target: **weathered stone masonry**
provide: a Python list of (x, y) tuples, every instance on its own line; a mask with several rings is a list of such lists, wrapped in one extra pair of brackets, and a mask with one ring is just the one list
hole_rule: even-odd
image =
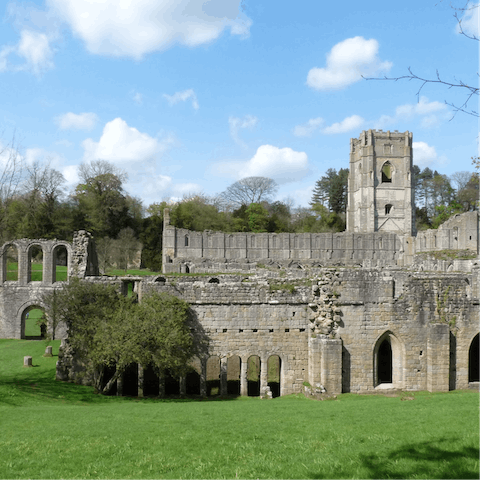
[[(98, 273), (93, 239), (85, 232), (76, 233), (73, 243), (39, 240), (21, 240), (13, 242), (18, 253), (19, 275), (17, 282), (5, 281), (6, 244), (3, 248), (3, 268), (0, 274), (0, 336), (4, 338), (23, 338), (25, 313), (33, 305), (41, 306), (41, 294), (64, 285), (54, 279), (56, 249), (63, 247), (67, 249), (69, 274), (96, 282), (114, 282), (123, 292), (131, 281), (140, 300), (151, 291), (168, 292), (189, 302), (199, 326), (209, 338), (209, 351), (193, 363), (200, 377), (198, 393), (206, 394), (208, 378), (218, 375), (219, 393), (228, 393), (228, 379), (239, 379), (239, 394), (248, 395), (247, 365), (252, 357), (258, 356), (260, 393), (264, 393), (268, 383), (267, 364), (273, 358), (280, 363), (279, 395), (302, 392), (306, 387), (315, 392), (372, 392), (390, 389), (442, 391), (478, 386), (478, 364), (480, 265), (479, 260), (435, 260), (416, 253), (447, 249), (466, 249), (478, 253), (478, 213), (474, 212), (454, 217), (438, 229), (414, 236), (411, 197), (411, 133), (362, 132), (360, 138), (352, 141), (350, 185), (355, 208), (349, 210), (349, 231), (338, 234), (229, 234), (218, 232), (192, 232), (170, 226), (167, 211), (165, 216), (163, 263), (164, 272), (211, 273), (211, 277), (100, 277)], [(117, 384), (117, 392), (142, 395), (153, 380), (160, 394), (166, 386), (164, 380), (152, 379), (146, 366), (139, 366), (135, 373), (135, 385), (127, 392), (127, 378)], [(77, 382), (79, 365), (66, 349), (59, 357), (56, 377)], [(44, 263), (42, 282), (31, 282), (29, 272), (31, 247), (42, 247)], [(180, 394), (188, 391), (188, 379), (182, 378), (179, 387)], [(351, 179), (355, 169), (362, 172), (358, 178)], [(63, 328), (56, 335), (67, 336)]]

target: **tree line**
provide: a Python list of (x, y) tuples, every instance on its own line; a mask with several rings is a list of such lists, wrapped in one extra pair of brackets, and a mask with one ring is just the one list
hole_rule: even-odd
[[(71, 240), (74, 231), (84, 229), (92, 233), (96, 239), (101, 271), (105, 271), (112, 265), (126, 269), (142, 246), (142, 266), (157, 271), (161, 269), (163, 214), (165, 208), (169, 207), (171, 223), (177, 227), (198, 231), (304, 233), (338, 232), (344, 230), (347, 204), (348, 169), (330, 169), (316, 182), (309, 207), (294, 208), (293, 202), (273, 200), (279, 187), (274, 180), (263, 177), (248, 177), (233, 183), (224, 192), (212, 197), (204, 195), (188, 195), (176, 203), (158, 202), (145, 207), (139, 199), (131, 196), (124, 190), (127, 174), (109, 162), (99, 160), (83, 163), (78, 168), (79, 183), (68, 193), (64, 176), (48, 164), (35, 163), (27, 165), (12, 144), (0, 151), (4, 169), (0, 176), (0, 234), (2, 242), (17, 238), (53, 238)], [(448, 177), (430, 169), (414, 166), (417, 229), (435, 228), (455, 213), (473, 210), (478, 207), (478, 172), (458, 172)]]

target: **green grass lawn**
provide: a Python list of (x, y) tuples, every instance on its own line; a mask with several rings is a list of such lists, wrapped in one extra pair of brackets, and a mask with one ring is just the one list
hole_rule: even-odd
[[(43, 273), (43, 263), (32, 263), (31, 268), (31, 281), (42, 281)], [(7, 265), (7, 281), (18, 281), (18, 263), (10, 262)], [(56, 281), (63, 281), (67, 280), (68, 273), (67, 272), (67, 266), (56, 265)]]
[(37, 323), (43, 315), (43, 311), (40, 309), (34, 309), (29, 310), (28, 314), (28, 318), (25, 318), (25, 336), (28, 337), (32, 336), (34, 337), (38, 337), (41, 335), (41, 331), (40, 327)]
[[(92, 388), (54, 381), (59, 340), (52, 342), (55, 357), (42, 357), (46, 345), (44, 341), (0, 340), (0, 478), (479, 478), (479, 394), (472, 391), (456, 391), (444, 394), (416, 393), (411, 401), (403, 401), (398, 397), (339, 395), (337, 400), (321, 401), (306, 399), (300, 395), (267, 400), (252, 398), (197, 400), (169, 400), (105, 397), (94, 394)], [(33, 368), (23, 368), (23, 355), (33, 355)]]

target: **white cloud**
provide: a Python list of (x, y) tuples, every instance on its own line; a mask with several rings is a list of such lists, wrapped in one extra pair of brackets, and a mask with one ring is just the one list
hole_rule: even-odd
[(393, 64), (387, 61), (382, 62), (378, 56), (379, 43), (374, 39), (367, 40), (362, 37), (359, 36), (347, 39), (335, 45), (327, 55), (326, 68), (312, 68), (309, 72), (307, 78), (307, 85), (317, 90), (336, 90), (344, 88), (351, 84), (361, 80), (362, 76), (372, 76), (389, 71)]
[(96, 142), (89, 138), (83, 142), (86, 160), (99, 159), (115, 162), (139, 162), (149, 160), (162, 153), (173, 144), (174, 140), (171, 136), (167, 136), (164, 140), (160, 141), (130, 126), (121, 118), (116, 118), (105, 125), (100, 141)]
[(298, 125), (294, 127), (293, 134), (300, 137), (308, 137), (310, 136), (325, 123), (324, 119), (320, 117), (312, 119), (310, 119), (306, 124), (302, 125)]
[(80, 179), (78, 175), (78, 165), (70, 165), (62, 168), (61, 171), (66, 181), (67, 188), (71, 189), (72, 188), (79, 184)]
[(307, 174), (309, 169), (308, 160), (308, 155), (304, 152), (299, 152), (295, 151), (290, 148), (280, 148), (270, 145), (262, 145), (257, 150), (254, 156), (249, 161), (237, 161), (225, 162), (215, 165), (211, 173), (229, 176), (238, 179), (253, 176), (262, 176), (271, 178), (275, 180), (280, 184), (296, 181), (302, 178)]
[[(12, 70), (13, 71), (29, 71), (38, 76), (42, 74), (47, 70), (54, 67), (53, 58), (53, 51), (50, 44), (51, 40), (46, 34), (24, 29), (21, 31), (19, 43), (15, 46), (5, 46), (0, 49), (0, 71)], [(8, 59), (13, 54), (21, 59), (24, 63), (13, 63)]]
[(139, 59), (151, 52), (164, 50), (175, 44), (193, 47), (210, 42), (218, 38), (224, 30), (229, 29), (232, 35), (238, 35), (244, 38), (248, 36), (252, 21), (240, 11), (241, 0), (154, 0), (47, 0), (47, 5), (69, 25), (74, 33), (85, 42), (87, 48), (91, 53), (115, 56), (124, 56)]
[(248, 128), (251, 129), (256, 126), (258, 122), (258, 118), (254, 116), (250, 115), (246, 115), (243, 119), (241, 118), (230, 116), (228, 120), (231, 138), (238, 144), (242, 146), (246, 146), (244, 142), (239, 138), (239, 130)]
[(365, 122), (363, 118), (357, 115), (353, 115), (346, 118), (340, 122), (335, 123), (330, 126), (326, 127), (322, 129), (322, 133), (326, 135), (345, 133), (353, 130), (357, 130), (363, 126)]
[(77, 114), (71, 112), (55, 117), (55, 122), (61, 130), (67, 130), (71, 129), (76, 130), (90, 130), (94, 127), (98, 120), (98, 116), (94, 113), (88, 112)]
[(410, 121), (417, 117), (420, 118), (420, 124), (422, 128), (431, 128), (450, 118), (448, 107), (443, 103), (436, 101), (429, 102), (428, 97), (422, 96), (416, 104), (406, 104), (397, 107), (393, 116), (386, 115), (382, 115), (379, 119), (374, 122), (374, 127), (379, 129), (388, 128), (388, 126), (402, 121)]
[(311, 119), (305, 124), (296, 126), (293, 131), (294, 135), (302, 137), (306, 137), (311, 136), (314, 132), (319, 131), (324, 135), (328, 135), (346, 133), (353, 130), (357, 130), (365, 124), (365, 120), (361, 117), (357, 115), (353, 115), (346, 118), (340, 122), (335, 123), (329, 126), (324, 126), (325, 122), (321, 117)]
[(439, 164), (441, 165), (447, 163), (447, 160), (445, 156), (438, 156), (435, 147), (429, 145), (425, 142), (413, 142), (412, 146), (413, 148), (413, 159), (415, 164), (422, 168), (424, 168), (433, 164)]
[(467, 36), (474, 37), (480, 37), (480, 3), (476, 3), (470, 4), (469, 1), (464, 12), (460, 19), (460, 24), (456, 24), (456, 29), (457, 33), (461, 33), (462, 30)]
[(164, 94), (163, 93), (163, 97), (166, 98), (170, 106), (172, 106), (180, 102), (184, 102), (190, 99), (192, 100), (192, 106), (195, 110), (199, 110), (199, 106), (196, 95), (193, 89), (188, 89), (186, 90), (177, 92), (172, 95)]

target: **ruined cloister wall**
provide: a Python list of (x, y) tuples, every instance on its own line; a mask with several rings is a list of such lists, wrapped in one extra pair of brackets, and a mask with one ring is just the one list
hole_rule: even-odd
[(309, 233), (297, 234), (283, 233), (279, 234), (271, 233), (244, 233), (198, 232), (177, 228), (167, 224), (164, 229), (163, 238), (164, 258), (163, 273), (182, 272), (182, 265), (187, 265), (190, 273), (209, 271), (226, 271), (232, 269), (249, 270), (249, 263), (275, 262), (287, 266), (292, 261), (298, 261), (309, 264), (330, 265), (361, 265), (364, 261), (374, 265), (404, 265), (404, 250), (403, 239), (394, 233), (353, 234), (349, 233)]
[[(6, 242), (0, 249), (1, 262), (0, 275), (0, 338), (25, 338), (25, 313), (34, 306), (43, 309), (42, 297), (56, 289), (62, 289), (66, 281), (57, 281), (56, 277), (57, 253), (60, 249), (65, 249), (66, 253), (67, 273), (67, 278), (74, 276), (84, 279), (86, 275), (98, 274), (98, 266), (93, 238), (88, 232), (84, 231), (75, 232), (72, 243), (57, 240), (35, 239), (22, 239)], [(32, 281), (31, 269), (32, 251), (35, 247), (42, 251), (42, 281)], [(12, 246), (18, 261), (18, 280), (7, 280), (7, 252), (11, 251)], [(61, 338), (66, 336), (65, 325), (58, 325), (55, 337)]]

